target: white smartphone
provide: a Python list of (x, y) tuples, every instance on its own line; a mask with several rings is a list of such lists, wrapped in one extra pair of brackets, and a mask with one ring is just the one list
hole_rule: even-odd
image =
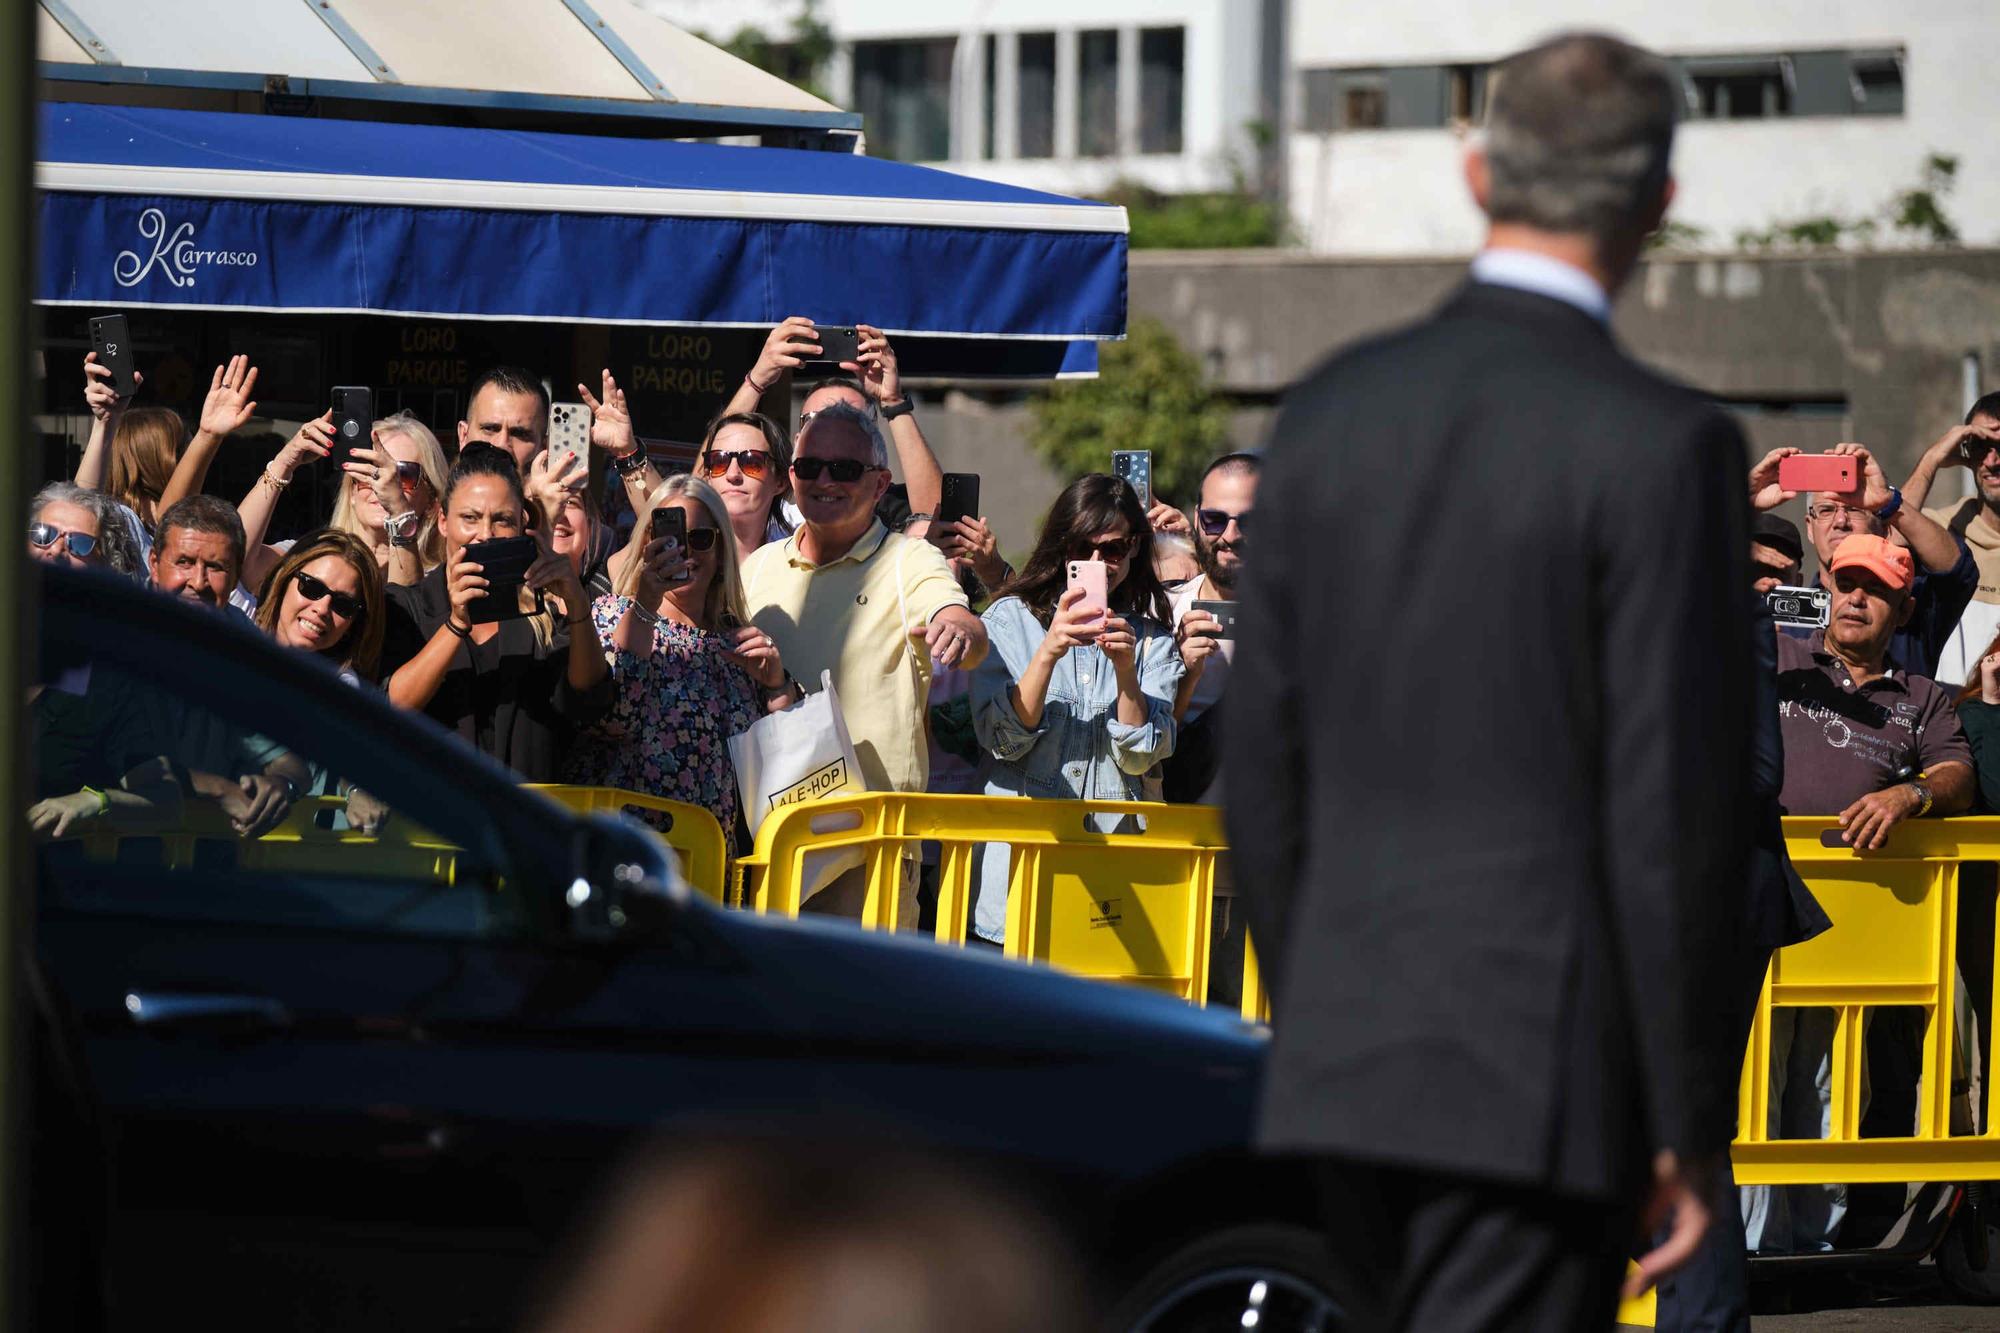
[(1113, 451), (1113, 475), (1129, 483), (1138, 495), (1142, 512), (1150, 512), (1154, 502), (1151, 486), (1151, 451)]
[(549, 467), (552, 474), (561, 472), (571, 456), (579, 458), (587, 470), (589, 461), (588, 453), (592, 418), (588, 407), (582, 403), (556, 402), (551, 405), (548, 451), (550, 455)]

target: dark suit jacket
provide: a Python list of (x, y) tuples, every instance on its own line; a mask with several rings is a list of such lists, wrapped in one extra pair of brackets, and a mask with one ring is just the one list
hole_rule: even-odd
[(1338, 355), (1293, 390), (1275, 426), (1259, 494), (1257, 549), (1239, 586), (1239, 631), (1224, 744), (1233, 869), (1274, 982), (1275, 1033), (1260, 1121), (1267, 1147), (1349, 1156), (1604, 1197), (1629, 1189), (1654, 1147), (1713, 1152), (1727, 1146), (1742, 1040), (1724, 1035), (1713, 990), (1732, 978), (1719, 941), (1738, 922), (1751, 836), (1752, 659), (1744, 441), (1720, 410), (1630, 362), (1596, 320), (1549, 297), (1470, 284), (1428, 322)]

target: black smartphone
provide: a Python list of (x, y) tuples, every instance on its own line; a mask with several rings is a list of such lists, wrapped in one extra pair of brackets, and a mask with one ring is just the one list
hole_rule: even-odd
[(491, 623), (518, 618), (538, 612), (542, 606), (542, 597), (538, 591), (531, 595), (524, 585), (525, 574), (539, 556), (539, 545), (533, 536), (518, 536), (470, 543), (463, 548), (461, 559), (479, 564), (488, 584), (485, 596), (474, 600), (467, 609), (468, 619), (474, 623)]
[(97, 361), (113, 371), (112, 386), (121, 398), (130, 398), (136, 391), (136, 360), (131, 346), (128, 319), (124, 313), (90, 318), (89, 331)]
[(968, 518), (980, 517), (980, 474), (944, 473), (942, 480), (941, 498), (934, 524), (940, 527)]
[(844, 362), (856, 362), (858, 358), (858, 331), (852, 327), (830, 326), (816, 326), (815, 339), (823, 350), (806, 364), (819, 364), (838, 365)]
[(1228, 600), (1212, 600), (1198, 599), (1193, 602), (1191, 610), (1203, 612), (1212, 616), (1222, 628), (1211, 636), (1220, 640), (1234, 640), (1236, 624), (1236, 602)]
[(329, 461), (337, 469), (346, 463), (353, 448), (369, 446), (374, 418), (372, 390), (365, 386), (335, 386), (332, 390), (332, 401), (334, 445)]
[[(687, 512), (678, 506), (663, 506), (652, 509), (650, 532), (652, 540), (657, 541), (664, 538), (671, 541), (670, 551), (684, 559), (687, 554)], [(684, 577), (676, 582), (687, 581)]]

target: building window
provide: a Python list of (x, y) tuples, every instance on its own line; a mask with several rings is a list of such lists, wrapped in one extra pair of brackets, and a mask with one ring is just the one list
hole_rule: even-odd
[(992, 160), (997, 156), (996, 139), (996, 83), (998, 68), (997, 52), (998, 38), (988, 33), (982, 41), (981, 126), (981, 141), (979, 155), (983, 160)]
[(1483, 117), (1486, 92), (1487, 66), (1471, 65), (1450, 66), (1448, 70), (1446, 113), (1448, 122), (1478, 123)]
[(1056, 39), (1054, 33), (1023, 33), (1017, 39), (1017, 152), (1021, 158), (1044, 159), (1055, 155), (1055, 115)]
[(1117, 89), (1118, 85), (1118, 33), (1114, 30), (1090, 30), (1079, 34), (1078, 107), (1078, 153), (1084, 157), (1108, 157), (1116, 155), (1118, 147)]
[(1855, 113), (1865, 115), (1901, 115), (1904, 111), (1904, 90), (1902, 60), (1899, 53), (1859, 53), (1852, 57), (1851, 81)]
[(1766, 58), (1689, 60), (1685, 65), (1688, 111), (1693, 118), (1713, 120), (1765, 119), (1786, 116), (1792, 113), (1792, 90), (1785, 59), (1775, 57)]
[(923, 40), (855, 42), (853, 49), (854, 107), (862, 114), (872, 154), (907, 161), (941, 161), (949, 157), (951, 70), (955, 38)]
[(1140, 153), (1179, 154), (1183, 146), (1183, 112), (1184, 28), (1143, 29), (1140, 34), (1140, 102), (1139, 149)]
[(1383, 128), (1387, 122), (1387, 80), (1385, 71), (1378, 69), (1316, 69), (1304, 71), (1303, 128), (1310, 133)]

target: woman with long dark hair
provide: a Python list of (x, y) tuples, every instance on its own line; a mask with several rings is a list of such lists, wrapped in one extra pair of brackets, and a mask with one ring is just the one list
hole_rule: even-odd
[[(983, 615), (993, 649), (972, 676), (974, 734), (997, 760), (986, 787), (988, 794), (1061, 799), (1139, 800), (1143, 775), (1172, 753), (1176, 734), (1172, 705), (1184, 670), (1169, 627), (1169, 600), (1153, 569), (1153, 531), (1132, 487), (1105, 474), (1089, 474), (1065, 488), (1052, 507), (1031, 556)], [(997, 843), (989, 847), (978, 870), (973, 932), (991, 943), (1004, 939), (1008, 849)], [(1068, 586), (1071, 563), (1102, 564), (1109, 605), (1102, 613), (1083, 607), (1084, 591)], [(1122, 831), (1128, 820), (1113, 815), (1097, 821), (1102, 832)]]

